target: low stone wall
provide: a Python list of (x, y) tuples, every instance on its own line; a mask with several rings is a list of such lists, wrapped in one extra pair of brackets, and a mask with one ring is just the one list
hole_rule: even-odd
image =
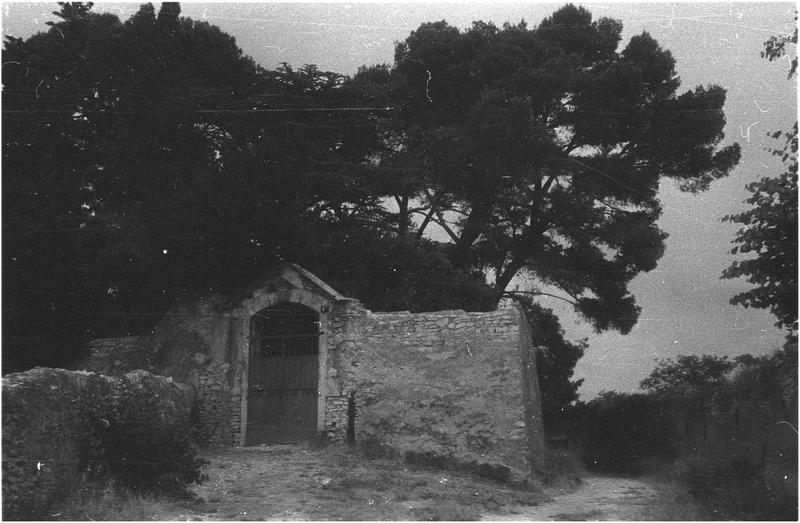
[(241, 391), (234, 391), (232, 384), (232, 356), (223, 351), (228, 347), (233, 322), (229, 317), (217, 311), (218, 304), (214, 299), (178, 306), (163, 318), (152, 333), (142, 336), (96, 339), (89, 343), (90, 358), (85, 366), (86, 370), (113, 376), (120, 376), (134, 369), (141, 369), (171, 378), (189, 387), (193, 406), (197, 417), (200, 440), (210, 444), (235, 445), (239, 443)]
[(140, 371), (130, 373), (118, 379), (89, 372), (44, 368), (38, 368), (22, 373), (10, 374), (2, 379), (2, 511), (3, 519), (41, 519), (49, 516), (48, 508), (89, 472), (97, 468), (98, 434), (115, 421), (115, 410), (136, 394), (143, 392), (157, 405), (152, 412), (152, 419), (166, 422), (187, 418), (188, 412), (183, 390), (171, 380)]
[[(409, 458), (436, 463), (465, 466), (502, 480), (523, 483), (532, 479), (529, 441), (541, 420), (533, 419), (541, 409), (526, 409), (526, 373), (536, 371), (525, 364), (523, 351), (533, 349), (521, 342), (523, 318), (515, 307), (488, 313), (468, 313), (459, 310), (430, 313), (370, 313), (356, 308), (349, 313), (348, 329), (340, 332), (333, 328), (335, 347), (329, 358), (329, 382), (338, 383), (338, 402), (328, 397), (328, 430), (343, 438), (347, 425), (346, 401), (352, 393), (356, 405), (355, 433), (358, 440), (374, 440)], [(361, 313), (361, 321), (352, 321), (352, 316)]]
[[(93, 351), (101, 368), (118, 369), (127, 361), (134, 365), (149, 365), (154, 371), (189, 386), (199, 427), (208, 443), (245, 444), (251, 384), (250, 357), (254, 353), (252, 317), (274, 306), (289, 303), (305, 307), (319, 321), (317, 427), (321, 434), (332, 440), (377, 440), (404, 455), (468, 465), (513, 481), (533, 481), (544, 453), (539, 389), (530, 329), (517, 306), (480, 314), (456, 310), (414, 314), (408, 312), (372, 313), (357, 300), (344, 297), (301, 268), (290, 264), (272, 279), (259, 282), (236, 297), (213, 296), (177, 306), (165, 316), (151, 334), (139, 339), (98, 340)], [(123, 358), (114, 354), (135, 353)]]
[(95, 372), (109, 376), (121, 376), (134, 369), (152, 370), (153, 366), (150, 360), (151, 352), (147, 346), (148, 339), (143, 336), (127, 336), (129, 337), (95, 339), (90, 342), (88, 348), (91, 356), (84, 367), (86, 371)]

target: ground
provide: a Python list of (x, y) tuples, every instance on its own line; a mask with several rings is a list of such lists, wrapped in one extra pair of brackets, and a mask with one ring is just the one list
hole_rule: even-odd
[(191, 490), (204, 502), (193, 507), (192, 519), (262, 520), (477, 520), (483, 512), (505, 514), (504, 506), (529, 506), (542, 500), (542, 495), (461, 473), (450, 473), (429, 468), (404, 466), (396, 461), (376, 458), (366, 459), (361, 451), (350, 451), (345, 447), (312, 448), (282, 445), (268, 447), (219, 450), (206, 455), (210, 462), (206, 469), (209, 479)]
[[(593, 475), (584, 476), (582, 485), (569, 491), (552, 488), (533, 492), (462, 473), (406, 465), (387, 459), (365, 458), (362, 452), (340, 447), (315, 448), (283, 445), (258, 448), (222, 449), (206, 452), (208, 480), (191, 488), (197, 497), (195, 501), (161, 507), (162, 514), (155, 513), (140, 519), (203, 520), (571, 520), (653, 520), (672, 519), (669, 498), (645, 480)], [(679, 520), (686, 516), (686, 512), (676, 515)]]
[(510, 515), (496, 514), (484, 514), (481, 519), (498, 521), (511, 519), (515, 520), (522, 519), (531, 521), (564, 520), (573, 521), (596, 520), (631, 520), (648, 521), (668, 519), (684, 519), (670, 510), (664, 498), (664, 493), (646, 480), (609, 476), (590, 475), (584, 478), (582, 486), (573, 492), (556, 494), (549, 502), (533, 507), (518, 507), (516, 511)]

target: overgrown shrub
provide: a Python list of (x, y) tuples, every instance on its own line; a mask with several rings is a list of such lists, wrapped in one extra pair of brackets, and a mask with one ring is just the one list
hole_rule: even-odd
[(707, 518), (717, 520), (798, 520), (797, 496), (792, 496), (770, 490), (764, 479), (762, 470), (748, 462), (695, 459), (687, 462), (682, 478), (692, 496), (701, 503)]
[(198, 457), (193, 441), (193, 431), (186, 408), (174, 399), (167, 399), (153, 392), (161, 387), (161, 378), (144, 373), (130, 373), (121, 379), (108, 423), (94, 424), (101, 443), (102, 455), (98, 457), (106, 473), (120, 483), (135, 490), (165, 490), (177, 493), (187, 484), (203, 480), (200, 470), (205, 461)]
[(53, 502), (65, 496), (80, 482), (110, 480), (135, 490), (167, 490), (178, 492), (189, 482), (200, 480), (201, 461), (192, 445), (189, 412), (182, 392), (172, 380), (138, 371), (118, 379), (91, 373), (39, 368), (27, 372), (9, 375), (3, 379), (3, 519), (39, 519), (45, 516)]
[(588, 404), (580, 404), (571, 409), (573, 432), (579, 434), (579, 452), (587, 467), (603, 471), (624, 472), (637, 472), (639, 462), (645, 458), (673, 456), (675, 452), (675, 446), (670, 418), (662, 403), (655, 397), (643, 394), (633, 394), (605, 393)]
[(588, 403), (580, 403), (571, 410), (571, 433), (577, 435), (581, 453), (588, 466), (608, 471), (651, 472), (660, 468), (673, 468), (675, 479), (683, 483), (698, 502), (707, 508), (707, 517), (711, 519), (797, 519), (797, 354), (795, 345), (775, 354), (758, 357), (738, 357), (739, 368), (723, 379), (701, 386), (683, 383), (646, 394), (605, 393)]

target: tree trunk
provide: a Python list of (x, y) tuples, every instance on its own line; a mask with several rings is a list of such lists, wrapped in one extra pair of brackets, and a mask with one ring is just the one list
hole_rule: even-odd
[(398, 205), (398, 232), (401, 237), (405, 236), (408, 232), (410, 228), (410, 222), (411, 222), (408, 210), (409, 198), (406, 194), (402, 196), (395, 196), (395, 199)]
[(495, 288), (498, 294), (502, 295), (513, 278), (524, 265), (524, 258), (518, 257), (513, 257), (503, 272), (495, 275)]
[(479, 204), (474, 207), (468, 217), (453, 251), (451, 260), (454, 266), (462, 269), (467, 268), (471, 265), (472, 259), (470, 251), (471, 247), (483, 231), (491, 216), (491, 205), (483, 204)]

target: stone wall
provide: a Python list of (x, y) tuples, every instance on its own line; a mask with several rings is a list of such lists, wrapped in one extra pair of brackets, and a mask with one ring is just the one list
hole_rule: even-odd
[(179, 306), (165, 316), (151, 335), (120, 338), (108, 338), (93, 340), (89, 347), (91, 356), (84, 369), (112, 376), (120, 376), (134, 369), (140, 369), (169, 377), (189, 386), (190, 398), (199, 423), (200, 436), (203, 441), (213, 444), (238, 444), (238, 432), (240, 428), (240, 415), (241, 393), (232, 391), (232, 359), (225, 351), (229, 344), (233, 322), (231, 318), (219, 312), (217, 301), (211, 300)]
[(119, 338), (107, 338), (92, 340), (89, 344), (89, 352), (91, 356), (84, 368), (89, 371), (111, 376), (120, 376), (134, 369), (151, 370), (153, 366), (150, 360), (151, 352), (146, 348), (147, 338), (142, 336), (131, 336)]
[(147, 345), (155, 370), (158, 374), (171, 377), (190, 386), (193, 392), (194, 409), (199, 421), (202, 439), (207, 443), (229, 445), (238, 443), (236, 436), (239, 422), (238, 409), (241, 395), (234, 395), (232, 378), (234, 361), (229, 353), (232, 338), (241, 332), (234, 333), (235, 323), (231, 317), (221, 312), (221, 300), (218, 296), (207, 300), (181, 305), (164, 317), (149, 337)]
[[(347, 401), (352, 394), (356, 406), (355, 437), (361, 440), (374, 440), (409, 458), (468, 466), (501, 479), (522, 482), (530, 480), (535, 463), (531, 463), (530, 442), (540, 428), (540, 408), (526, 409), (526, 387), (535, 368), (523, 366), (524, 352), (533, 348), (521, 343), (523, 319), (517, 307), (486, 313), (468, 313), (459, 310), (417, 314), (400, 313), (370, 313), (354, 302), (340, 311), (336, 311), (329, 327), (328, 406), (326, 429), (334, 438), (343, 438), (349, 421)], [(538, 393), (532, 400), (538, 405)]]
[(188, 420), (188, 409), (182, 388), (171, 380), (139, 371), (117, 379), (89, 372), (76, 372), (59, 369), (39, 368), (22, 373), (10, 374), (2, 379), (2, 519), (42, 519), (48, 517), (50, 507), (79, 483), (86, 473), (101, 461), (103, 446), (97, 436), (116, 422), (116, 409), (125, 408), (131, 398), (145, 388), (156, 407), (151, 410), (152, 419), (165, 421)]
[[(243, 445), (246, 422), (251, 317), (267, 308), (284, 303), (300, 304), (320, 315), (318, 428), (321, 434), (335, 441), (350, 438), (379, 441), (403, 454), (416, 454), (492, 470), (496, 475), (519, 481), (531, 478), (542, 456), (541, 408), (530, 332), (524, 317), (516, 306), (487, 313), (468, 313), (459, 310), (417, 314), (406, 312), (372, 313), (355, 300), (343, 297), (304, 269), (289, 264), (277, 277), (257, 283), (236, 298), (213, 297), (177, 307), (162, 320), (151, 335), (139, 339), (101, 340), (95, 343), (101, 368), (121, 369), (117, 361), (148, 365), (153, 371), (190, 385), (196, 412), (208, 443)], [(139, 354), (123, 358), (115, 356), (109, 346)]]

